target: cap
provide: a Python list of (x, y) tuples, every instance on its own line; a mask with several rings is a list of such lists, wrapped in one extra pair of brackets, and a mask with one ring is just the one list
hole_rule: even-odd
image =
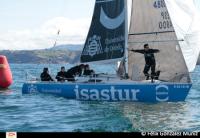
[(148, 44), (144, 44), (144, 48), (148, 47), (149, 45)]

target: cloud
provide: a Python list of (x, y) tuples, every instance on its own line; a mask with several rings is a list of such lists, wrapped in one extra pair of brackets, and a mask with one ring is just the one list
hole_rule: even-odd
[[(57, 17), (43, 23), (42, 25), (37, 28), (25, 28), (22, 30), (9, 30), (6, 32), (0, 32), (0, 50), (8, 50), (6, 49), (13, 50), (23, 50), (42, 49), (49, 48), (53, 46), (55, 42), (56, 39), (57, 41), (57, 45), (64, 44), (83, 44), (85, 41), (89, 28), (91, 22), (91, 18), (73, 19), (66, 18), (62, 17)], [(128, 0), (128, 8), (129, 14), (128, 19), (129, 17), (129, 24), (130, 22), (131, 4), (131, 0)], [(60, 34), (58, 37), (57, 32), (59, 30), (60, 30)]]
[[(86, 18), (80, 19), (70, 19), (62, 17), (57, 17), (55, 18), (50, 20), (46, 22), (36, 29), (30, 28), (22, 30), (14, 30), (0, 33), (0, 50), (8, 50), (6, 49), (13, 50), (24, 50), (39, 49), (43, 49), (52, 47), (55, 41), (57, 40), (57, 44), (83, 44), (86, 38), (89, 28), (91, 20)], [(57, 34), (58, 30), (60, 30), (60, 34), (58, 36)]]

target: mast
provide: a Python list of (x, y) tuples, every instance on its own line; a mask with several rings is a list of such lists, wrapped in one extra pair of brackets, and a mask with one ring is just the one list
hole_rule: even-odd
[(128, 72), (128, 11), (127, 0), (124, 0), (125, 8), (125, 12), (126, 10), (125, 15), (125, 57), (124, 55), (125, 63), (125, 76)]

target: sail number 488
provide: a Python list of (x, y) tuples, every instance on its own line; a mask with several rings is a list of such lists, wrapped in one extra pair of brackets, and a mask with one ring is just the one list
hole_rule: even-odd
[(153, 6), (155, 7), (153, 8), (162, 8), (166, 7), (164, 0), (157, 0), (155, 1)]

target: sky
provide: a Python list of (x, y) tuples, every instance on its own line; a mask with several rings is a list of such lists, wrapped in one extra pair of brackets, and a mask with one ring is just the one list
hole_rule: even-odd
[[(95, 0), (0, 0), (0, 50), (23, 50), (42, 49), (49, 48), (53, 46), (55, 41), (57, 40), (57, 45), (66, 44), (83, 44), (86, 38), (90, 25), (95, 4)], [(57, 35), (58, 30), (60, 30), (60, 34)], [(194, 0), (199, 2), (200, 0)]]
[[(6, 49), (13, 50), (21, 50), (42, 49), (52, 47), (56, 39), (57, 41), (57, 45), (62, 44), (83, 44), (88, 32), (93, 12), (95, 0), (0, 0), (0, 50)], [(58, 30), (60, 30), (59, 37), (57, 34)]]

